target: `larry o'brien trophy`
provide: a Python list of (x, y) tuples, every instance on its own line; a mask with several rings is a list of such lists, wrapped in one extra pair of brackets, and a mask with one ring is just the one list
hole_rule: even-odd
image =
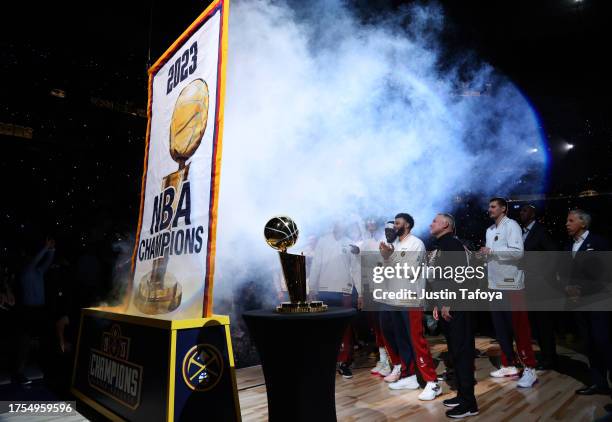
[(327, 310), (327, 306), (320, 301), (307, 301), (306, 284), (306, 263), (304, 254), (299, 255), (287, 253), (287, 249), (292, 246), (297, 242), (299, 231), (294, 221), (285, 215), (271, 218), (266, 224), (264, 230), (265, 239), (269, 246), (279, 251), (279, 255), (290, 302), (284, 302), (277, 306), (276, 311), (280, 313), (321, 312)]
[[(188, 180), (189, 172), (189, 165), (185, 163), (196, 151), (199, 146), (206, 129), (208, 117), (209, 103), (209, 91), (206, 82), (202, 79), (196, 79), (187, 85), (180, 93), (176, 101), (170, 124), (169, 135), (169, 152), (171, 156), (178, 164), (178, 170), (162, 178), (162, 193), (171, 187), (175, 190), (171, 205), (174, 213), (176, 213), (180, 196), (180, 190), (184, 181)], [(152, 270), (141, 279), (134, 301), (135, 306), (142, 312), (146, 314), (161, 314), (173, 311), (180, 305), (182, 296), (181, 286), (175, 276), (167, 271), (169, 258), (168, 254), (163, 254), (152, 262)], [(172, 231), (172, 223), (165, 230)]]

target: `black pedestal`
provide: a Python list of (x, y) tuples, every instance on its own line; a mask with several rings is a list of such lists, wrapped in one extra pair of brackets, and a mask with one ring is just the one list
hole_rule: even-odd
[(336, 421), (335, 400), (335, 385), (336, 361), (343, 333), (356, 311), (348, 308), (331, 307), (325, 312), (317, 313), (283, 314), (262, 310), (245, 312), (243, 316), (260, 355), (267, 389), (269, 421)]

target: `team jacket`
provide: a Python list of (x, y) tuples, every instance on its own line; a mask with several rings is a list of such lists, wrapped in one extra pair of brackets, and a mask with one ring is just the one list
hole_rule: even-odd
[(488, 285), (490, 289), (509, 290), (520, 290), (524, 289), (524, 275), (523, 271), (519, 269), (518, 264), (524, 253), (524, 249), (522, 235), (522, 230), (517, 222), (505, 216), (498, 225), (494, 224), (487, 229), (486, 234), (486, 247), (491, 250), (491, 254), (488, 258), (487, 269), (488, 267)]

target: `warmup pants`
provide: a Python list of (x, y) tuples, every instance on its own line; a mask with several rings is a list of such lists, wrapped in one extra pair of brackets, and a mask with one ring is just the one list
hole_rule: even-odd
[(454, 370), (457, 386), (457, 397), (461, 400), (462, 404), (469, 406), (476, 406), (476, 399), (474, 393), (474, 358), (475, 340), (470, 312), (451, 312), (452, 319), (448, 322), (441, 318), (439, 319), (448, 341), (448, 348), (454, 364)]
[(374, 334), (375, 338), (376, 345), (378, 348), (385, 347), (383, 335), (380, 328), (380, 319), (379, 315), (377, 311), (371, 311), (373, 312), (368, 312), (367, 317), (368, 315), (368, 321), (370, 328)]
[[(527, 367), (534, 368), (536, 364), (535, 356), (533, 351), (530, 325), (527, 311), (516, 311), (496, 310), (493, 306), (491, 314), (497, 340), (500, 344), (501, 350), (501, 358), (503, 366), (512, 366), (517, 363), (513, 345), (513, 339), (516, 340), (518, 355), (518, 359)], [(526, 309), (523, 305), (525, 300), (523, 291), (517, 291), (503, 290), (504, 301), (509, 301), (511, 308)]]
[(436, 381), (437, 377), (430, 352), (428, 344), (423, 334), (423, 326), (422, 321), (423, 311), (419, 309), (412, 309), (405, 311), (381, 311), (380, 316), (381, 326), (384, 336), (388, 340), (391, 347), (400, 357), (405, 367), (407, 376), (414, 373), (413, 367), (417, 368), (426, 382)]
[[(339, 292), (319, 292), (318, 296), (318, 300), (323, 301), (326, 305), (349, 308), (353, 307), (352, 304), (352, 295)], [(338, 362), (352, 364), (354, 338), (353, 337), (353, 329), (352, 324), (350, 324), (345, 331), (343, 337), (340, 350), (338, 356)]]
[(384, 347), (388, 355), (392, 365), (397, 365), (401, 364), (401, 360), (395, 351), (390, 345), (387, 339), (383, 333), (381, 326), (380, 315), (378, 311), (367, 312), (370, 326), (374, 333), (377, 347)]

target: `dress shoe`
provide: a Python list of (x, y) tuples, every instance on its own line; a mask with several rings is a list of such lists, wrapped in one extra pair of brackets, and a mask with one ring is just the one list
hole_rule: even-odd
[(608, 387), (607, 389), (601, 388), (595, 385), (592, 385), (575, 391), (576, 394), (581, 395), (608, 395), (612, 392), (611, 391)]

